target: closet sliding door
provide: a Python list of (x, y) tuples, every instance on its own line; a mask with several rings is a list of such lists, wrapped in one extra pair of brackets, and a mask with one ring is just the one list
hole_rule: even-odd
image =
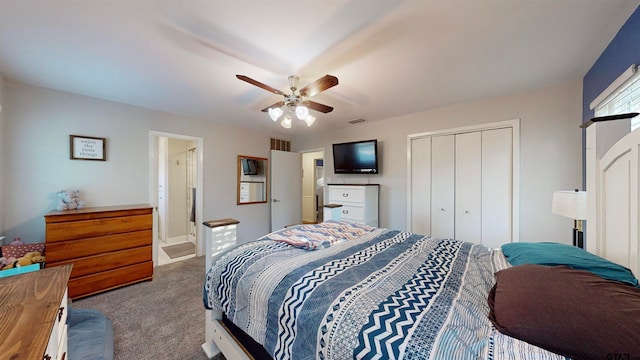
[[(431, 184), (426, 186), (430, 188), (432, 201), (431, 206), (431, 236), (441, 238), (454, 238), (455, 232), (455, 136), (451, 135), (432, 137), (431, 162)], [(437, 192), (432, 190), (437, 188)]]
[(410, 172), (409, 178), (412, 179), (417, 186), (413, 188), (411, 200), (409, 202), (409, 210), (411, 214), (409, 226), (413, 232), (420, 234), (431, 234), (431, 180), (431, 159), (432, 137), (423, 137), (410, 141), (410, 146), (409, 153), (412, 154), (408, 167)]
[[(413, 195), (410, 203), (412, 216), (411, 227), (413, 232), (441, 238), (453, 238), (455, 233), (455, 203), (454, 199), (455, 177), (455, 135), (438, 136), (416, 139), (411, 142), (411, 177), (415, 186), (412, 191)], [(432, 189), (439, 189), (433, 192)]]
[[(455, 190), (452, 195), (455, 199), (455, 238), (459, 240), (477, 243), (482, 243), (481, 225), (482, 223), (481, 211), (482, 207), (482, 154), (481, 150), (482, 142), (481, 132), (472, 132), (468, 133), (460, 134), (455, 135)], [(439, 188), (433, 187), (432, 191), (439, 192)]]
[(494, 124), (486, 129), (456, 129), (434, 134), (418, 134), (410, 138), (409, 193), (410, 231), (441, 238), (453, 238), (463, 241), (479, 243), (489, 247), (496, 248), (505, 243), (512, 242), (517, 235), (514, 219), (516, 213), (514, 183), (516, 176), (514, 172), (514, 133), (514, 126), (498, 126)]
[(513, 130), (508, 128), (482, 131), (482, 177), (481, 181), (482, 187), (482, 219), (481, 232), (482, 244), (488, 247), (496, 248), (505, 243), (512, 242), (513, 210), (512, 196), (513, 192)]

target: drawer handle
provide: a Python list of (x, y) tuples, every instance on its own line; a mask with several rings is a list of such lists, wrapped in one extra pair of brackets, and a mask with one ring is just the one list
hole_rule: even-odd
[(349, 195), (349, 193), (343, 193), (342, 196), (344, 197), (348, 197)]
[(52, 358), (50, 355), (46, 354), (43, 356), (43, 360), (51, 360)]
[(65, 307), (64, 309), (64, 307), (60, 307), (59, 309), (58, 316), (58, 321), (59, 323), (62, 319)]
[(344, 209), (342, 211), (343, 214), (348, 214), (348, 210)]

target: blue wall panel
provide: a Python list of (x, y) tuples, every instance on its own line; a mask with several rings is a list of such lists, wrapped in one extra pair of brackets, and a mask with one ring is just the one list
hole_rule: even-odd
[(640, 7), (638, 7), (623, 26), (583, 79), (583, 122), (593, 117), (593, 111), (589, 109), (589, 104), (610, 84), (632, 64), (640, 64)]

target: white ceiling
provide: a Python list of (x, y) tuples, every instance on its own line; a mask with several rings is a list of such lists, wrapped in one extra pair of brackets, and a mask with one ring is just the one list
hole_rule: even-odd
[(284, 130), (259, 110), (283, 98), (236, 79), (235, 74), (243, 74), (288, 93), (287, 75), (299, 74), (301, 87), (326, 74), (338, 76), (340, 84), (310, 99), (334, 107), (330, 114), (314, 113), (318, 120), (310, 129), (299, 121), (287, 132), (298, 133), (344, 127), (349, 120), (361, 118), (372, 121), (484, 97), (505, 94), (583, 77), (640, 2), (636, 0), (349, 0), (256, 1), (182, 0), (84, 0), (68, 1), (0, 0), (0, 72), (4, 79), (213, 121), (238, 123), (261, 129)]

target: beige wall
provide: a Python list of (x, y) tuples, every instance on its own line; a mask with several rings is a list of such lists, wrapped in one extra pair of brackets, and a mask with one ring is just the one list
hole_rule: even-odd
[[(18, 236), (29, 242), (43, 241), (44, 235), (44, 214), (56, 206), (55, 193), (62, 189), (79, 189), (83, 200), (90, 206), (100, 206), (149, 202), (149, 130), (204, 138), (204, 220), (231, 217), (240, 220), (239, 241), (249, 241), (269, 231), (269, 204), (236, 206), (236, 154), (269, 157), (269, 134), (258, 133), (249, 129), (223, 125), (91, 98), (5, 81), (2, 94), (3, 110), (0, 114), (0, 161), (4, 161), (0, 175), (0, 199), (4, 199), (0, 206), (0, 226), (9, 238)], [(416, 133), (520, 118), (521, 122), (521, 146), (520, 229), (521, 241), (551, 241), (570, 242), (571, 220), (551, 214), (551, 195), (554, 190), (581, 187), (581, 140), (580, 119), (581, 81), (575, 81), (532, 91), (500, 97), (475, 101), (375, 122), (361, 124), (322, 134), (316, 133), (294, 139), (293, 144), (296, 151), (325, 148), (326, 182), (368, 182), (381, 184), (380, 207), (380, 225), (405, 230), (407, 221), (406, 176), (407, 135)], [(381, 175), (333, 175), (331, 143), (361, 139), (378, 138), (381, 155)], [(69, 134), (107, 137), (107, 162), (69, 160)]]
[[(241, 154), (269, 157), (269, 134), (256, 132), (250, 129), (216, 124), (215, 121), (197, 120), (175, 115), (17, 83), (5, 82), (4, 109), (2, 113), (5, 124), (1, 157), (6, 160), (0, 176), (2, 182), (0, 188), (6, 195), (5, 200), (0, 208), (5, 230), (9, 238), (19, 237), (28, 242), (44, 241), (44, 214), (56, 207), (57, 201), (55, 194), (62, 189), (79, 189), (87, 206), (101, 206), (150, 203), (149, 146), (149, 131), (157, 131), (203, 138), (204, 158), (203, 219), (208, 220), (230, 217), (239, 219), (238, 236), (241, 242), (252, 240), (269, 231), (269, 204), (236, 206), (236, 155)], [(75, 134), (107, 138), (107, 162), (69, 160), (69, 134)]]
[(5, 168), (4, 155), (7, 151), (6, 147), (5, 132), (5, 115), (7, 112), (7, 108), (5, 98), (5, 83), (4, 78), (0, 77), (0, 145), (0, 236), (5, 235), (4, 214), (4, 180)]
[[(381, 184), (380, 197), (380, 226), (398, 229), (407, 229), (407, 135), (417, 133), (521, 118), (520, 177), (520, 241), (555, 241), (570, 243), (572, 220), (551, 214), (551, 199), (553, 190), (580, 188), (582, 182), (581, 147), (581, 80), (516, 94), (474, 101), (429, 111), (405, 115), (386, 120), (347, 126), (337, 131), (296, 138), (293, 145), (296, 151), (320, 148), (328, 149), (325, 155), (326, 183), (377, 183)], [(378, 175), (334, 175), (333, 170), (331, 144), (337, 142), (363, 140), (372, 138), (378, 139), (382, 173)]]

